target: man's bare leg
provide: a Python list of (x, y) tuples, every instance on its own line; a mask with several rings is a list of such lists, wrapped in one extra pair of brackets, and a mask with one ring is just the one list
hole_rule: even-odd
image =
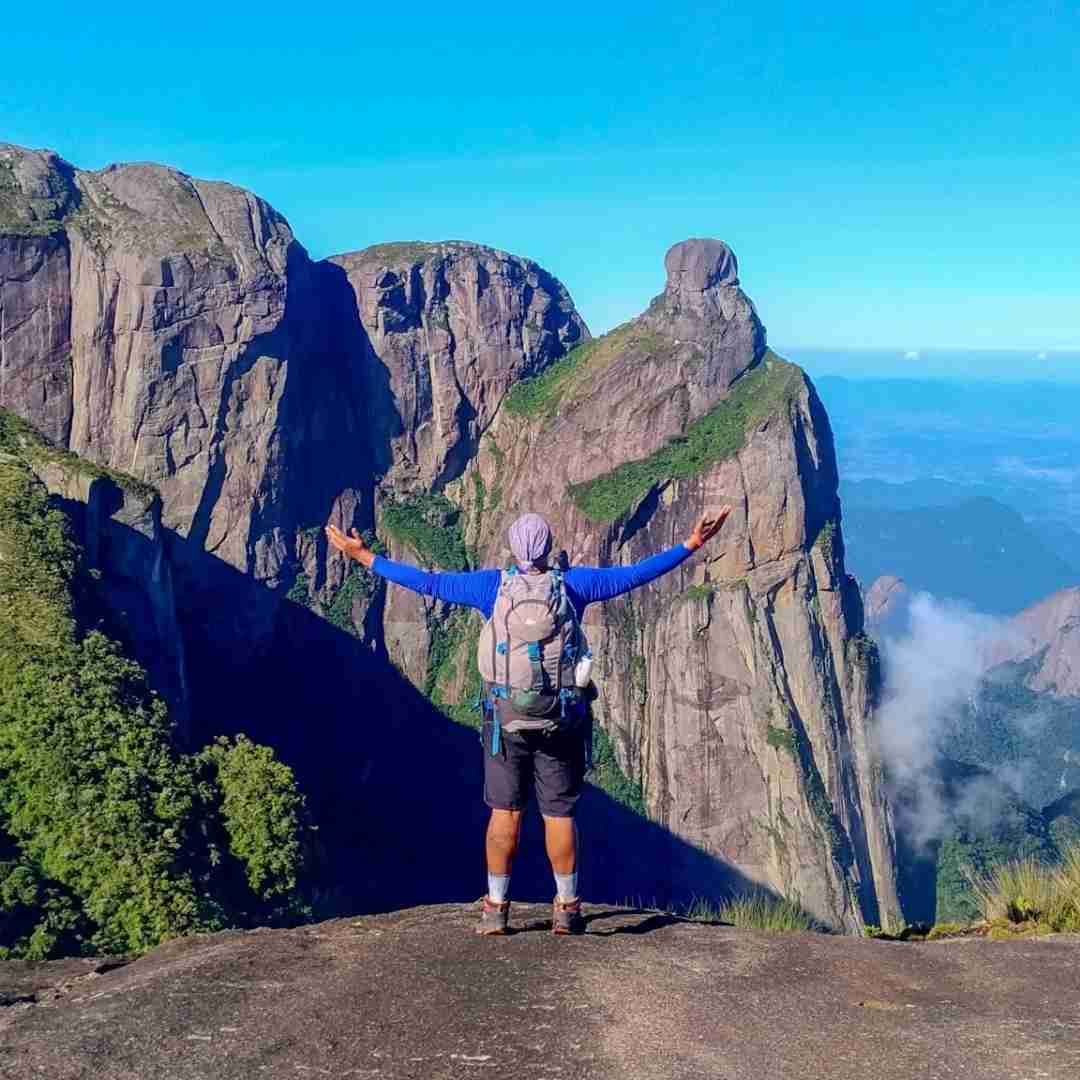
[[(554, 873), (557, 878), (576, 874), (577, 865), (577, 833), (575, 821), (572, 817), (552, 817), (544, 816), (545, 838), (546, 851)], [(562, 897), (568, 899), (576, 899), (576, 895)]]
[(555, 877), (556, 893), (553, 909), (552, 929), (555, 934), (579, 934), (584, 932), (585, 928), (577, 886), (577, 856), (578, 838), (574, 819), (569, 817), (550, 817), (544, 816), (546, 850)]
[(520, 831), (522, 812), (492, 809), (486, 836), (486, 851), (488, 890), (481, 906), (481, 918), (476, 930), (482, 935), (502, 935), (508, 932), (510, 907), (509, 888), (513, 859), (517, 849)]
[(513, 859), (518, 846), (523, 811), (492, 809), (486, 836), (486, 857), (488, 873), (500, 876), (510, 876)]

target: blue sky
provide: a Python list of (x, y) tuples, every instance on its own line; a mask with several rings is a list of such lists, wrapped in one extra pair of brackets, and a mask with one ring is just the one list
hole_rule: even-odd
[(737, 250), (745, 285), (778, 346), (1018, 348), (1033, 351), (1080, 348), (1080, 6), (1073, 2), (812, 5), (776, 1), (758, 15), (753, 4), (594, 3), (499, 6), (430, 4), (111, 5), (93, 10), (61, 1), (43, 11), (23, 3), (5, 13), (0, 93), (0, 140), (53, 148), (84, 169), (119, 160), (154, 160), (252, 188), (286, 214), (299, 238), (316, 257), (393, 239), (469, 238), (533, 257), (563, 279), (595, 333), (635, 315), (663, 285), (662, 256), (669, 244), (691, 235), (718, 235)]

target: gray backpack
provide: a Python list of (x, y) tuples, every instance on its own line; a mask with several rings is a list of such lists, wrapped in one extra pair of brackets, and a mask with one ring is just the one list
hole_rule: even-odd
[(522, 573), (513, 568), (503, 573), (491, 618), (484, 624), (478, 644), (478, 664), (481, 676), (488, 685), (491, 705), (497, 715), (499, 701), (506, 701), (515, 715), (501, 725), (505, 731), (554, 730), (566, 717), (566, 704), (579, 701), (581, 694), (575, 684), (575, 664), (588, 649), (574, 609), (566, 595), (561, 571), (551, 570), (537, 574)]

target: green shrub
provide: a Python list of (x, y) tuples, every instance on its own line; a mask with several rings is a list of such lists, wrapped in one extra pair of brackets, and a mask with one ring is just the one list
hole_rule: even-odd
[(52, 956), (79, 952), (81, 939), (89, 935), (91, 927), (81, 912), (77, 899), (69, 891), (44, 879), (34, 866), (22, 860), (0, 862), (0, 960), (15, 957), (41, 961)]
[(293, 894), (298, 888), (304, 861), (301, 838), (304, 828), (304, 799), (297, 789), (291, 768), (276, 759), (272, 750), (240, 735), (233, 740), (221, 736), (199, 754), (199, 760), (211, 770), (215, 787), (220, 794), (219, 804), (231, 854), (242, 863), (250, 891), (261, 900), (268, 901)]
[(305, 573), (299, 571), (286, 594), (286, 599), (305, 607), (310, 607), (311, 603), (309, 581)]
[(800, 369), (770, 354), (767, 359), (736, 381), (727, 397), (688, 427), (684, 434), (674, 438), (648, 457), (623, 463), (612, 470), (584, 483), (571, 485), (567, 491), (585, 517), (598, 522), (612, 521), (629, 512), (654, 485), (673, 479), (696, 476), (738, 451), (752, 427), (788, 404), (804, 383)]
[(712, 597), (716, 591), (713, 585), (706, 583), (696, 583), (687, 587), (681, 594), (683, 599), (691, 601), (706, 601)]
[(641, 782), (629, 779), (618, 763), (614, 747), (608, 734), (598, 721), (593, 720), (592, 735), (593, 742), (592, 749), (593, 771), (591, 775), (591, 781), (618, 803), (642, 817), (648, 817)]
[(429, 492), (411, 495), (403, 499), (385, 502), (381, 510), (381, 524), (386, 533), (412, 548), (418, 558), (427, 566), (453, 570), (463, 570), (468, 564), (465, 542), (460, 522), (460, 512), (447, 497), (439, 493)]
[(354, 620), (354, 606), (356, 601), (370, 598), (375, 586), (372, 573), (356, 564), (350, 564), (347, 570), (342, 584), (335, 592), (324, 610), (324, 617), (337, 628), (355, 637), (360, 636)]
[[(297, 850), (299, 796), (288, 773), (266, 749), (243, 741), (229, 747), (219, 743), (200, 756), (178, 754), (164, 703), (147, 686), (144, 672), (101, 632), (80, 633), (75, 605), (81, 554), (64, 517), (24, 463), (0, 460), (0, 854), (0, 948), (8, 955), (40, 957), (75, 951), (118, 953), (144, 950), (179, 934), (243, 923), (268, 897), (278, 900), (297, 883), (301, 863)], [(238, 890), (229, 873), (230, 860), (243, 868), (247, 880)], [(217, 844), (218, 821), (227, 840)]]
[(782, 728), (769, 724), (766, 733), (766, 741), (769, 746), (779, 750), (783, 750), (795, 757), (799, 754), (795, 734), (790, 729)]

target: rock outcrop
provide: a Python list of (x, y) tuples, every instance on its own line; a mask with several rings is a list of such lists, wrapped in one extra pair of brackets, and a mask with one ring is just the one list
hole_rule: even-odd
[(898, 918), (891, 823), (868, 735), (877, 674), (874, 645), (862, 633), (862, 607), (856, 583), (844, 570), (834, 450), (825, 411), (802, 372), (769, 353), (753, 306), (738, 286), (734, 256), (718, 241), (687, 241), (668, 253), (668, 286), (642, 316), (579, 349), (508, 401), (475, 459), (480, 483), (461, 482), (461, 498), (475, 515), (474, 490), (502, 489), (498, 509), (476, 527), (487, 563), (501, 564), (507, 521), (526, 508), (545, 511), (572, 563), (630, 563), (685, 537), (702, 511), (729, 502), (735, 509), (722, 535), (702, 556), (640, 593), (589, 611), (587, 625), (598, 660), (599, 708), (625, 771), (641, 785), (650, 814), (682, 839), (734, 865), (763, 886), (797, 897), (821, 919), (848, 927)]
[[(471, 628), (434, 605), (367, 579), (326, 554), (322, 523), (377, 529), (393, 555), (447, 567), (502, 562), (504, 526), (522, 508), (547, 512), (572, 562), (629, 562), (683, 538), (697, 514), (726, 500), (736, 507), (722, 538), (705, 554), (642, 593), (591, 612), (601, 718), (652, 816), (674, 834), (672, 862), (659, 873), (656, 891), (699, 885), (697, 852), (734, 867), (750, 881), (796, 897), (822, 919), (847, 927), (896, 918), (891, 824), (866, 734), (876, 686), (876, 652), (863, 634), (859, 590), (844, 569), (833, 446), (824, 409), (802, 372), (766, 351), (764, 329), (740, 284), (734, 254), (718, 240), (687, 240), (667, 254), (668, 285), (640, 317), (593, 341), (561, 284), (532, 262), (469, 243), (391, 244), (313, 264), (274, 209), (252, 194), (154, 165), (121, 165), (88, 174), (45, 152), (0, 148), (0, 399), (60, 444), (160, 490), (163, 533), (174, 576), (196, 728), (203, 714), (344, 771), (347, 763), (302, 731), (328, 709), (367, 711), (380, 737), (391, 728), (382, 711), (411, 709), (388, 662), (443, 703), (465, 702)], [(340, 780), (320, 787), (327, 813), (350, 819), (340, 800), (374, 795)], [(335, 754), (356, 754), (359, 776), (377, 775), (365, 738), (351, 733)]]
[(166, 702), (178, 741), (185, 743), (190, 735), (190, 695), (172, 571), (161, 523), (162, 500), (156, 490), (122, 474), (110, 472), (47, 443), (34, 430), (0, 408), (0, 456), (11, 455), (32, 471), (62, 508), (83, 554), (82, 622), (100, 627), (146, 670), (150, 684)]
[[(554, 941), (546, 931), (551, 908), (515, 906), (513, 920), (522, 931), (510, 937), (478, 941), (470, 929), (475, 912), (448, 905), (285, 930), (219, 934), (172, 941), (136, 961), (0, 962), (0, 1077), (114, 1080), (159, 1077), (378, 1077), (390, 1080), (424, 1077), (565, 1077), (580, 1080), (801, 1080), (808, 1075), (850, 1080), (969, 1076), (985, 1080), (1073, 1080), (1080, 1043), (1075, 1008), (1080, 982), (1076, 941), (1068, 936), (996, 942), (983, 939), (904, 944), (806, 934), (772, 934), (694, 923), (651, 911), (592, 909), (584, 938)], [(504, 1009), (503, 1022), (491, 1021), (496, 1007)]]
[(875, 580), (866, 591), (864, 599), (865, 614), (867, 626), (876, 627), (886, 623), (895, 616), (910, 598), (910, 591), (903, 579), (892, 575), (883, 575)]
[(1080, 697), (1080, 587), (1059, 591), (1014, 616), (1007, 625), (1007, 633), (990, 647), (987, 662), (988, 667), (1007, 662), (1024, 665), (1024, 683), (1033, 690), (1043, 691), (1064, 697)]
[[(378, 484), (377, 501), (400, 500), (414, 494), (440, 491), (461, 476), (475, 456), (509, 389), (523, 378), (539, 373), (590, 334), (563, 285), (532, 261), (473, 243), (389, 243), (331, 258), (328, 266), (343, 273), (348, 292), (338, 326), (343, 347), (362, 377), (368, 409), (366, 432), (369, 458)], [(380, 623), (374, 637), (386, 642), (402, 670), (424, 687), (431, 644), (431, 606), (402, 589), (379, 596)], [(415, 560), (415, 549), (390, 532), (385, 537), (391, 556)]]

